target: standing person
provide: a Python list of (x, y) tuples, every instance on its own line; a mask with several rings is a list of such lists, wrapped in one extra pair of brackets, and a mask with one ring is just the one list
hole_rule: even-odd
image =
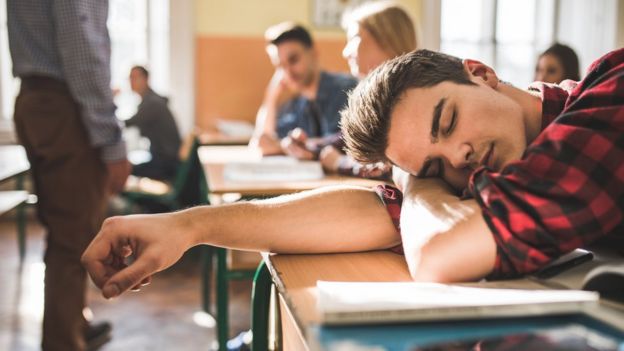
[(579, 60), (574, 50), (570, 47), (562, 44), (556, 43), (543, 52), (539, 57), (536, 66), (534, 80), (549, 83), (553, 83), (557, 84), (567, 79), (578, 81), (580, 80), (579, 67)]
[(130, 72), (130, 84), (133, 91), (141, 96), (142, 100), (135, 115), (126, 121), (126, 126), (136, 126), (144, 137), (148, 138), (150, 142), (150, 152), (152, 157), (150, 161), (133, 166), (132, 174), (162, 180), (171, 180), (175, 175), (179, 162), (178, 154), (181, 146), (181, 140), (178, 128), (174, 118), (167, 104), (168, 99), (155, 93), (148, 84), (149, 72), (144, 66), (134, 66)]
[(110, 324), (89, 325), (82, 314), (86, 304), (86, 273), (79, 258), (103, 220), (109, 195), (121, 190), (130, 171), (120, 127), (114, 113), (115, 109), (110, 86), (110, 42), (106, 25), (109, 1), (93, 0), (69, 1), (7, 0), (9, 42), (13, 66), (13, 74), (21, 79), (21, 88), (15, 103), (15, 127), (19, 139), (26, 149), (32, 168), (35, 191), (38, 196), (38, 216), (48, 232), (44, 261), (46, 265), (45, 281), (42, 349), (48, 351), (79, 351), (95, 348), (110, 339)]
[[(343, 21), (343, 27), (347, 34), (347, 42), (342, 53), (349, 65), (352, 75), (362, 79), (371, 71), (387, 60), (415, 50), (417, 46), (417, 37), (414, 23), (407, 12), (400, 6), (391, 2), (368, 2), (345, 14)], [(320, 154), (320, 160), (325, 170), (329, 172), (337, 172), (344, 175), (359, 176), (370, 178), (383, 178), (389, 174), (389, 167), (382, 164), (364, 165), (354, 160), (342, 152), (341, 142), (334, 145), (329, 145), (323, 148)]]
[(274, 74), (266, 90), (264, 99), (256, 117), (256, 129), (251, 144), (259, 146), (264, 154), (288, 154), (300, 158), (311, 159), (317, 157), (314, 153), (300, 148), (296, 148), (292, 141), (291, 134), (305, 133), (306, 137), (321, 138), (335, 134), (339, 129), (340, 110), (346, 105), (348, 92), (357, 84), (356, 79), (348, 75), (323, 71), (318, 61), (318, 53), (310, 34), (303, 26), (290, 22), (284, 22), (271, 27), (265, 33), (267, 44), (266, 50), (275, 68)]

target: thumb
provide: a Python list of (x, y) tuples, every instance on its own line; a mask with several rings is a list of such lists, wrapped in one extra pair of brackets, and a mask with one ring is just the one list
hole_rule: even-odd
[(129, 289), (141, 283), (145, 279), (150, 276), (158, 270), (158, 267), (155, 259), (150, 259), (143, 255), (130, 265), (115, 274), (106, 282), (102, 288), (102, 293), (105, 298), (109, 299), (118, 296)]

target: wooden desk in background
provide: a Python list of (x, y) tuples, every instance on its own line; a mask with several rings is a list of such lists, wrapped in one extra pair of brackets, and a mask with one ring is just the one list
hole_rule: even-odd
[(16, 179), (16, 191), (0, 191), (0, 215), (1, 215), (17, 207), (16, 220), (18, 239), (18, 245), (20, 261), (23, 260), (25, 253), (25, 214), (23, 204), (29, 200), (29, 196), (28, 192), (23, 190), (23, 175), (31, 168), (24, 148), (20, 145), (0, 145), (0, 183), (12, 179)]
[(198, 135), (197, 136), (201, 145), (208, 145), (213, 146), (222, 145), (228, 145), (232, 146), (237, 145), (246, 145), (250, 142), (250, 138), (245, 136), (237, 136), (227, 135), (217, 132), (205, 132)]
[[(223, 203), (223, 195), (234, 193), (239, 194), (244, 198), (252, 198), (269, 197), (309, 190), (325, 186), (338, 185), (342, 184), (369, 187), (382, 183), (378, 181), (358, 178), (329, 175), (317, 180), (265, 181), (234, 181), (226, 179), (224, 175), (224, 169), (228, 163), (262, 163), (263, 159), (259, 150), (249, 148), (245, 146), (201, 146), (198, 150), (199, 159), (202, 164), (208, 187), (209, 194), (218, 197), (217, 202)], [(246, 253), (221, 249), (217, 249), (217, 298), (217, 320), (219, 345), (221, 350), (225, 349), (224, 344), (228, 337), (227, 299), (227, 280), (232, 279), (242, 279), (251, 278), (255, 269), (260, 261), (260, 256), (256, 253)], [(204, 309), (208, 311), (206, 299), (207, 293), (204, 293)]]
[(224, 168), (227, 163), (242, 163), (246, 162), (255, 163), (261, 163), (263, 159), (260, 151), (243, 146), (201, 146), (198, 151), (200, 160), (203, 166), (209, 187), (209, 194), (220, 195), (231, 193), (237, 193), (245, 197), (253, 197), (257, 196), (264, 197), (275, 196), (319, 188), (324, 186), (341, 185), (357, 185), (365, 187), (370, 187), (382, 183), (382, 181), (359, 178), (334, 175), (327, 175), (317, 180), (295, 180), (283, 182), (267, 181), (232, 181), (224, 178)]
[(0, 145), (0, 182), (3, 182), (14, 177), (20, 176), (27, 172), (30, 168), (30, 165), (27, 158), (25, 150), (21, 145)]

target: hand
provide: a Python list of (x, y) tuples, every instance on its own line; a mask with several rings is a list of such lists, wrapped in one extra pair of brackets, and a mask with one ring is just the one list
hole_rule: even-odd
[(281, 140), (281, 147), (284, 153), (298, 159), (305, 160), (311, 160), (315, 159), (315, 154), (305, 146), (308, 139), (307, 134), (301, 128), (297, 128), (292, 130), (287, 137)]
[(280, 145), (280, 141), (274, 137), (266, 134), (262, 134), (258, 137), (253, 137), (248, 146), (255, 148), (260, 148), (263, 156), (270, 155), (278, 155), (283, 153), (282, 149)]
[[(158, 215), (139, 215), (109, 218), (104, 222), (100, 231), (85, 251), (82, 257), (82, 262), (94, 283), (101, 289), (104, 297), (109, 298), (115, 297), (129, 289), (137, 290), (141, 286), (150, 282), (152, 274), (163, 270), (174, 264), (192, 244), (188, 237), (190, 231), (182, 229), (174, 214), (160, 214)], [(125, 261), (131, 256), (135, 260), (130, 265), (126, 265)]]
[(106, 163), (108, 176), (108, 189), (109, 193), (113, 194), (118, 193), (124, 189), (125, 183), (131, 171), (132, 166), (126, 158), (122, 160), (112, 161)]
[(298, 95), (300, 93), (297, 88), (296, 84), (289, 79), (282, 69), (276, 69), (273, 75), (265, 93), (265, 102), (266, 102), (275, 106), (281, 106), (282, 104)]
[(385, 163), (381, 162), (377, 162), (377, 163), (365, 165), (361, 171), (360, 175), (366, 178), (377, 179), (384, 177), (385, 174), (391, 170), (391, 166)]
[(338, 171), (341, 161), (342, 157), (349, 157), (342, 153), (337, 149), (333, 146), (330, 145), (325, 147), (321, 150), (319, 159), (324, 170), (329, 173), (334, 173)]

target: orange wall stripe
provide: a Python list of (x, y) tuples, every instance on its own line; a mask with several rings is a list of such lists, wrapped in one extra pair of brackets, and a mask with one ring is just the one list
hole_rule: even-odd
[[(235, 37), (201, 36), (196, 39), (196, 125), (204, 129), (209, 129), (213, 128), (218, 118), (254, 121), (257, 110), (262, 100), (265, 88), (273, 72), (273, 68), (265, 51), (264, 39), (260, 37)], [(348, 72), (348, 66), (340, 54), (345, 43), (345, 39), (318, 39), (316, 43), (319, 53), (321, 66), (328, 71), (335, 71)]]

